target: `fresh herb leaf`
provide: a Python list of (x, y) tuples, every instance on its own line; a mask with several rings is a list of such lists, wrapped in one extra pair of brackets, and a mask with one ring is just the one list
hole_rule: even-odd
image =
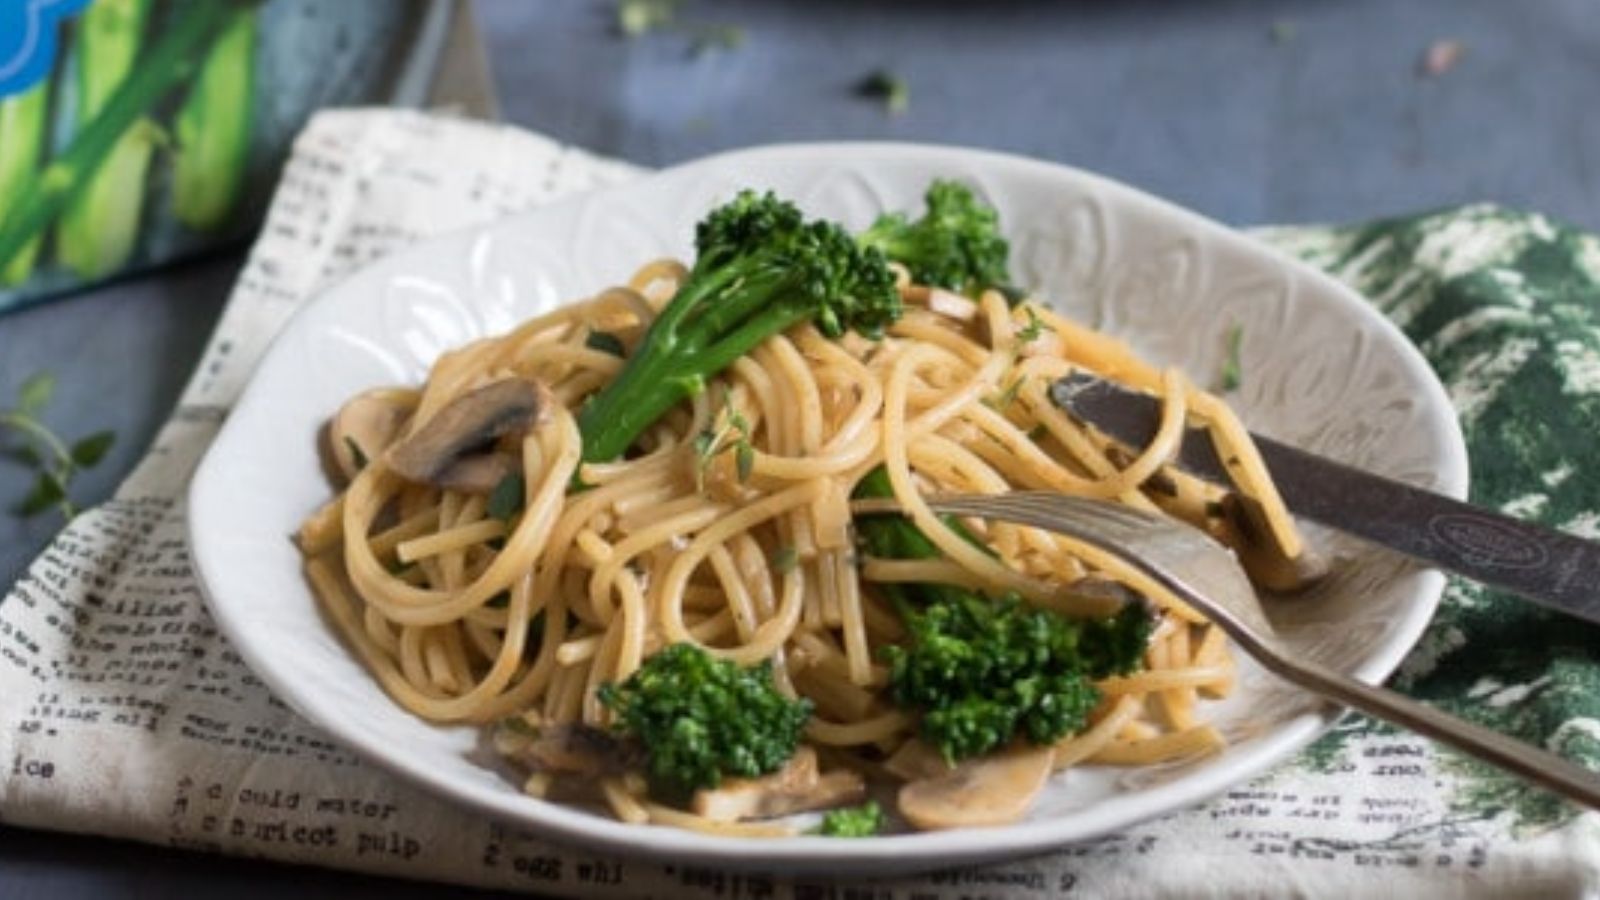
[(886, 69), (879, 69), (870, 73), (857, 83), (855, 90), (858, 96), (881, 101), (886, 112), (895, 115), (903, 114), (909, 108), (909, 87), (905, 80)]
[(524, 508), (526, 484), (521, 473), (512, 473), (505, 476), (494, 488), (487, 503), (487, 514), (504, 522), (509, 522)]
[(741, 439), (736, 446), (736, 464), (737, 476), (740, 483), (747, 483), (752, 475), (755, 458), (753, 447), (745, 440)]
[(1047, 426), (1041, 423), (1034, 426), (1028, 433), (1028, 438), (1035, 443), (1050, 435), (1050, 432)]
[(1026, 376), (1020, 376), (1015, 379), (999, 394), (987, 402), (989, 406), (999, 412), (1004, 412), (1016, 400), (1023, 385), (1026, 380)]
[(1028, 319), (1028, 323), (1024, 328), (1017, 332), (1017, 338), (1026, 344), (1039, 338), (1045, 330), (1054, 332), (1054, 328), (1046, 323), (1040, 318), (1032, 305), (1024, 305), (1022, 308)]
[(697, 459), (695, 474), (697, 489), (703, 490), (705, 473), (715, 458), (728, 450), (734, 450), (737, 476), (741, 483), (747, 482), (752, 473), (755, 459), (754, 449), (749, 441), (751, 428), (747, 419), (732, 405), (731, 394), (724, 392), (720, 423), (714, 427), (709, 427), (695, 436), (691, 443)]
[(505, 590), (500, 592), (489, 599), (485, 604), (488, 608), (499, 609), (504, 609), (509, 607), (511, 596), (509, 590)]
[(608, 332), (598, 331), (591, 331), (585, 340), (585, 344), (587, 348), (611, 354), (618, 357), (626, 358), (626, 350), (620, 339), (615, 335)]
[(37, 415), (51, 401), (56, 385), (56, 377), (50, 372), (40, 372), (26, 379), (19, 389), (17, 412), (27, 416)]
[(667, 28), (673, 24), (677, 13), (677, 0), (618, 0), (616, 7), (616, 25), (620, 33), (628, 38), (636, 38), (657, 30)]
[(65, 486), (58, 477), (49, 472), (39, 472), (30, 493), (15, 507), (17, 513), (25, 517), (33, 516), (64, 502), (66, 498)]
[(0, 447), (0, 453), (35, 470), (35, 479), (29, 493), (13, 508), (18, 515), (28, 517), (55, 506), (69, 520), (78, 510), (70, 500), (69, 485), (76, 474), (101, 462), (115, 441), (114, 433), (110, 431), (97, 432), (81, 439), (69, 446), (38, 418), (54, 395), (56, 380), (51, 373), (41, 372), (25, 380), (18, 390), (16, 408), (0, 411), (0, 435), (8, 431), (15, 441)]
[(344, 441), (347, 449), (350, 453), (356, 469), (358, 471), (365, 469), (369, 463), (369, 459), (359, 443), (355, 441), (353, 437), (346, 435)]
[(1219, 391), (1226, 392), (1237, 390), (1241, 381), (1241, 371), (1240, 358), (1242, 335), (1242, 325), (1235, 324), (1231, 326), (1225, 334), (1225, 353), (1218, 381)]
[(70, 456), (75, 465), (82, 468), (91, 468), (102, 460), (115, 442), (115, 433), (107, 430), (94, 433), (74, 443), (70, 449)]
[(799, 563), (797, 548), (789, 544), (778, 548), (772, 555), (771, 565), (774, 572), (781, 575), (793, 571)]

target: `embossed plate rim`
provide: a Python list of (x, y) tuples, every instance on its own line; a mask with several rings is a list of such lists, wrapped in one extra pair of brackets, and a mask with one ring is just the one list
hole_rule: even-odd
[[(355, 307), (380, 309), (382, 295), (409, 277), (483, 299), (492, 288), (471, 282), (495, 240), (538, 258), (541, 246), (517, 240), (563, 222), (580, 233), (596, 209), (631, 208), (629, 200), (699, 192), (694, 216), (728, 184), (771, 181), (827, 187), (832, 172), (870, 173), (883, 184), (942, 173), (971, 174), (985, 188), (1051, 187), (1063, 196), (1087, 196), (1123, 218), (1152, 223), (1204, 248), (1199, 263), (1227, 260), (1284, 280), (1294, 299), (1375, 340), (1415, 393), (1429, 437), (1435, 489), (1461, 497), (1466, 487), (1466, 451), (1446, 395), (1426, 363), (1395, 327), (1346, 286), (1235, 231), (1109, 179), (1051, 163), (977, 150), (906, 144), (783, 144), (724, 154), (420, 244), (363, 270), (306, 305), (274, 341), (194, 478), (189, 498), (191, 544), (197, 573), (214, 617), (249, 665), (281, 699), (363, 757), (426, 789), (490, 816), (570, 844), (656, 859), (786, 871), (883, 874), (1015, 856), (1114, 831), (1150, 817), (1191, 806), (1292, 756), (1337, 718), (1331, 709), (1300, 714), (1233, 748), (1223, 758), (1191, 768), (1169, 781), (1119, 794), (1064, 815), (995, 829), (896, 835), (847, 842), (806, 836), (782, 841), (747, 841), (618, 823), (580, 810), (527, 798), (485, 766), (474, 772), (442, 771), (436, 759), (392, 746), (360, 727), (360, 703), (389, 702), (364, 672), (308, 681), (296, 666), (339, 647), (319, 617), (296, 567), (284, 572), (284, 546), (306, 508), (286, 510), (283, 495), (309, 487), (284, 482), (280, 460), (304, 455), (302, 426), (327, 412), (288, 390), (298, 385), (321, 403), (337, 402), (307, 378), (309, 369), (332, 367), (332, 378), (357, 378), (316, 350), (315, 340), (342, 326)], [(1386, 678), (1421, 633), (1437, 603), (1445, 580), (1437, 572), (1402, 572), (1409, 597), (1376, 648), (1349, 671), (1368, 682)], [(296, 615), (294, 631), (268, 631), (264, 614)], [(461, 731), (410, 720), (422, 738)], [(492, 314), (465, 306), (461, 314), (480, 323)], [(371, 366), (358, 378), (375, 379)]]

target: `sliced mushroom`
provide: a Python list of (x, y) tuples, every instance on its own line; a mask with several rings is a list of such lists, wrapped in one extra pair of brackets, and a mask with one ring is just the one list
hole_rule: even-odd
[(536, 425), (551, 403), (546, 387), (535, 381), (508, 377), (468, 392), (452, 400), (408, 436), (389, 448), (385, 457), (389, 467), (406, 479), (461, 490), (483, 492), (490, 491), (511, 469), (509, 460), (496, 461), (496, 455), (486, 451), (499, 437), (525, 432)]
[(844, 769), (819, 775), (816, 753), (811, 747), (800, 747), (783, 769), (769, 775), (751, 779), (726, 779), (716, 789), (696, 791), (692, 803), (694, 813), (710, 820), (724, 822), (770, 818), (858, 802), (865, 794), (865, 783), (859, 774)]
[(1235, 492), (1229, 492), (1220, 503), (1223, 521), (1243, 567), (1253, 583), (1265, 590), (1281, 593), (1294, 593), (1304, 590), (1327, 574), (1330, 569), (1325, 558), (1307, 545), (1297, 556), (1289, 556), (1275, 538), (1258, 503)]
[(908, 783), (899, 791), (898, 804), (901, 814), (915, 827), (926, 830), (1003, 825), (1017, 821), (1024, 815), (1052, 770), (1053, 748), (1045, 746), (1015, 749), (966, 761), (947, 774)]
[(500, 751), (524, 764), (531, 770), (570, 774), (586, 778), (597, 778), (622, 774), (639, 765), (642, 755), (640, 748), (598, 728), (579, 724), (540, 725), (535, 734), (512, 733), (506, 736), (513, 739), (500, 742)]
[(936, 748), (921, 740), (914, 738), (903, 743), (884, 763), (884, 770), (906, 782), (925, 779), (948, 774), (954, 769)]
[(328, 451), (335, 466), (347, 481), (354, 478), (367, 462), (382, 455), (394, 441), (415, 408), (416, 392), (391, 388), (378, 388), (360, 393), (348, 400), (329, 421), (327, 432)]

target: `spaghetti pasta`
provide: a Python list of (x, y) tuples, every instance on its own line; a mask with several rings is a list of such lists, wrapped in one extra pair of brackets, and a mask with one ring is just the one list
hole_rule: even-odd
[[(808, 323), (768, 339), (647, 430), (622, 460), (584, 463), (576, 411), (622, 369), (616, 354), (595, 349), (598, 333), (625, 349), (636, 345), (687, 275), (681, 263), (660, 259), (639, 269), (628, 283), (444, 355), (419, 391), (390, 391), (404, 442), (488, 387), (510, 379), (540, 386), (541, 408), (525, 429), (493, 435), (438, 484), (401, 477), (378, 446), (362, 448), (368, 460), (333, 501), (307, 518), (300, 537), (308, 578), (334, 625), (398, 704), (429, 721), (493, 723), (511, 715), (545, 726), (607, 728), (614, 712), (596, 698), (602, 685), (626, 679), (663, 646), (685, 642), (742, 665), (770, 663), (778, 690), (814, 701), (805, 736), (847, 766), (855, 753), (865, 773), (917, 737), (917, 717), (894, 704), (880, 651), (906, 634), (882, 587), (908, 581), (953, 584), (1073, 616), (1106, 616), (1120, 605), (1110, 594), (1076, 589), (1085, 577), (1119, 582), (1171, 614), (1146, 651), (1144, 670), (1099, 682), (1102, 700), (1085, 729), (1054, 744), (1055, 768), (1094, 762), (1135, 766), (1217, 750), (1223, 739), (1203, 721), (1203, 700), (1229, 691), (1234, 667), (1221, 633), (1117, 557), (1079, 541), (1021, 526), (967, 522), (983, 546), (929, 509), (924, 493), (1049, 489), (1165, 510), (1217, 535), (1230, 534), (1215, 518), (1220, 491), (1184, 481), (1168, 467), (1186, 425), (1206, 426), (1236, 470), (1237, 484), (1281, 549), (1298, 553), (1302, 542), (1231, 411), (1176, 372), (1149, 367), (1119, 343), (1030, 302), (1018, 309), (996, 290), (971, 301), (900, 279), (899, 292), (911, 309), (880, 341), (832, 340)], [(1149, 447), (1124, 448), (1052, 406), (1044, 390), (1050, 380), (1080, 367), (1161, 396), (1161, 425)], [(878, 559), (857, 555), (848, 503), (851, 487), (882, 465), (897, 500), (940, 553), (933, 559)], [(785, 825), (718, 823), (648, 798), (638, 777), (609, 771), (594, 786), (616, 817), (751, 837), (791, 833)], [(553, 794), (561, 784), (535, 770), (527, 792)], [(472, 466), (498, 473), (491, 486), (464, 484)]]

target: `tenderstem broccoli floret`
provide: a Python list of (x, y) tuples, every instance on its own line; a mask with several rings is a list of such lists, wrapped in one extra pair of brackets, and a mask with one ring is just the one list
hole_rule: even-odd
[(857, 238), (860, 244), (881, 251), (885, 257), (906, 267), (914, 281), (975, 296), (983, 290), (1008, 285), (1008, 244), (1001, 234), (996, 210), (979, 200), (968, 187), (955, 181), (934, 180), (925, 193), (926, 213), (916, 221), (899, 212), (883, 214)]
[(698, 789), (712, 789), (726, 776), (757, 777), (779, 770), (794, 754), (811, 711), (810, 701), (790, 699), (776, 689), (768, 663), (749, 668), (715, 657), (690, 643), (672, 644), (648, 659), (625, 681), (602, 685), (598, 697), (615, 713), (617, 730), (638, 740), (645, 750), (647, 771), (652, 793), (667, 800), (682, 800)]
[[(952, 763), (999, 749), (1019, 736), (1036, 745), (1048, 744), (1081, 730), (1100, 696), (1092, 681), (1137, 668), (1154, 621), (1140, 604), (1129, 604), (1110, 618), (1083, 620), (1031, 607), (1013, 594), (994, 600), (966, 588), (933, 584), (889, 584), (881, 586), (907, 627), (908, 640), (883, 650), (890, 667), (889, 696), (897, 706), (918, 713), (920, 734)], [(856, 521), (866, 551), (875, 557), (903, 559), (937, 557), (937, 547), (906, 518), (877, 515)], [(887, 473), (879, 467), (857, 486), (857, 497), (892, 497)]]
[(844, 229), (830, 222), (806, 221), (795, 206), (772, 195), (746, 191), (709, 214), (697, 227), (695, 264), (673, 298), (657, 317), (617, 378), (592, 398), (579, 414), (585, 461), (606, 461), (620, 456), (645, 429), (674, 405), (702, 391), (708, 380), (771, 336), (808, 320), (832, 338), (852, 329), (874, 339), (901, 314), (900, 300), (884, 258), (878, 250), (858, 244)]

